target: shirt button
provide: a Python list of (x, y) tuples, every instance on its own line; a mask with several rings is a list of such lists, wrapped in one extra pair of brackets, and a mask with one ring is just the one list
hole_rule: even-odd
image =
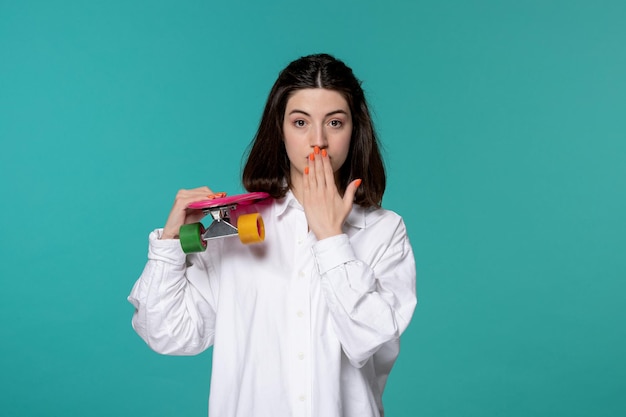
[(297, 316), (300, 318), (302, 318), (304, 314), (302, 310), (298, 310), (297, 312)]
[(299, 272), (299, 277), (301, 277), (301, 278), (305, 276), (305, 273), (302, 271)]
[(305, 355), (304, 356), (304, 352), (303, 354), (302, 352), (298, 354), (298, 358), (301, 360), (303, 360)]
[(299, 401), (304, 402), (306, 398), (304, 395), (300, 395), (299, 397)]

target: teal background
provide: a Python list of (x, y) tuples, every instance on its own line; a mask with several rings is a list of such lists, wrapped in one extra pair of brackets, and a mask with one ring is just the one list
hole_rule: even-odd
[(0, 415), (9, 416), (206, 416), (211, 352), (189, 358), (159, 356), (148, 349), (129, 327), (133, 307), (125, 300), (145, 261), (148, 231), (163, 224), (177, 189), (205, 185), (232, 193), (239, 191), (241, 156), (254, 133), (267, 94), (279, 70), (298, 56), (325, 50), (345, 60), (364, 82), (385, 149), (390, 184), (383, 204), (404, 216), (417, 258), (419, 303), (384, 396), (388, 416), (626, 416), (626, 195), (626, 1), (417, 1), (215, 2), (206, 0), (0, 1), (0, 383)]

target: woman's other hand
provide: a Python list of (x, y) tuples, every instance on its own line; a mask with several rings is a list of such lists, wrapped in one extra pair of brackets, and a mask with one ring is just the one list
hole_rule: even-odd
[(342, 226), (351, 211), (356, 191), (361, 182), (360, 178), (348, 184), (343, 197), (339, 193), (336, 186), (334, 174), (330, 159), (325, 149), (320, 150), (317, 146), (314, 151), (310, 154), (308, 166), (304, 170), (302, 202), (310, 229), (319, 240), (343, 233)]
[(179, 237), (179, 230), (182, 225), (200, 221), (204, 216), (203, 210), (192, 210), (187, 207), (194, 202), (206, 200), (216, 196), (210, 188), (206, 186), (192, 189), (182, 189), (178, 191), (172, 208), (163, 231), (161, 239), (175, 239)]

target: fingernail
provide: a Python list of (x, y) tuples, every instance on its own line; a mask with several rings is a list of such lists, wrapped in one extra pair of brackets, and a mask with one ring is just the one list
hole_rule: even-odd
[(309, 174), (309, 168), (308, 166), (304, 168), (304, 174), (307, 175)]
[(315, 158), (314, 153), (312, 153), (309, 155), (309, 159), (312, 161), (314, 161)]
[(315, 146), (314, 149), (314, 154), (317, 154), (315, 155), (319, 154), (320, 150), (319, 146)]
[(361, 185), (362, 181), (361, 179), (357, 179), (355, 183), (355, 184), (357, 188)]
[(326, 157), (327, 156), (327, 152), (326, 149), (322, 149), (322, 150), (321, 152), (323, 157)]

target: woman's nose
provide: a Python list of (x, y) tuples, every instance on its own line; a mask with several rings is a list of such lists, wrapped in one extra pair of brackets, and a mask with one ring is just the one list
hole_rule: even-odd
[(316, 146), (317, 146), (322, 149), (327, 147), (327, 142), (326, 135), (323, 128), (318, 128), (311, 132), (310, 141), (310, 145), (312, 148)]

